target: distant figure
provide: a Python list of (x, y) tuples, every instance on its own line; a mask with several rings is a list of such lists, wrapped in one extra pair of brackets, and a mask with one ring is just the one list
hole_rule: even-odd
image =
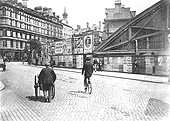
[(96, 58), (95, 58), (93, 63), (94, 67), (94, 71), (96, 72), (97, 71), (97, 67), (98, 63)]
[(133, 67), (133, 73), (136, 73), (137, 75), (139, 67), (139, 62), (136, 60), (134, 60)]
[[(44, 98), (45, 98), (44, 102), (51, 102), (52, 94), (52, 87), (56, 79), (56, 75), (54, 71), (52, 71), (54, 70), (49, 68), (49, 64), (47, 64), (49, 63), (45, 64), (46, 68), (43, 68), (40, 73), (38, 77), (39, 79), (39, 83), (42, 84), (42, 89), (44, 94)], [(47, 97), (47, 93), (48, 91), (48, 95)]]
[(55, 62), (53, 59), (51, 62), (51, 67), (54, 68)]
[(102, 60), (99, 60), (99, 71), (102, 71), (102, 64), (103, 66)]
[[(92, 77), (93, 69), (93, 65), (90, 61), (90, 58), (88, 57), (87, 56), (86, 61), (82, 69), (82, 76), (84, 74), (84, 79), (85, 93), (87, 91), (88, 83), (91, 83), (90, 80), (91, 75)], [(88, 82), (87, 81), (88, 78)], [(84, 72), (85, 72), (86, 73), (84, 73)]]

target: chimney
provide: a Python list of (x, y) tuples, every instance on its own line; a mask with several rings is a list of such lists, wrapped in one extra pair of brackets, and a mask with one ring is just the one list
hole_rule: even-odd
[(101, 30), (101, 21), (99, 21), (99, 30)]
[(136, 15), (136, 11), (131, 11), (132, 17), (135, 17)]
[(87, 29), (89, 29), (89, 23), (87, 22), (86, 21)]
[(47, 11), (49, 16), (50, 16), (54, 15), (52, 13), (52, 8), (48, 8), (48, 10)]
[(42, 6), (38, 6), (33, 9), (38, 12), (42, 12), (43, 8), (42, 10)]
[(78, 30), (82, 28), (81, 27), (80, 25), (77, 25), (77, 28)]
[(121, 11), (121, 0), (115, 0), (115, 8), (118, 13), (122, 12)]
[(61, 21), (59, 20), (60, 18), (58, 14), (56, 17), (57, 18), (57, 22)]
[(27, 7), (27, 4), (28, 0), (22, 0), (22, 4), (26, 7)]

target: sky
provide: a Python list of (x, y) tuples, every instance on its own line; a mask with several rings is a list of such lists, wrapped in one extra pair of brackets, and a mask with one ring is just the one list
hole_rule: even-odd
[[(34, 7), (40, 6), (45, 7), (52, 8), (52, 12), (53, 10), (58, 16), (59, 14), (61, 20), (63, 18), (62, 15), (64, 11), (64, 6), (66, 9), (67, 14), (68, 12), (68, 21), (69, 25), (73, 27), (75, 30), (77, 27), (77, 25), (79, 25), (83, 28), (87, 27), (86, 26), (87, 21), (88, 22), (90, 27), (94, 24), (99, 25), (99, 21), (104, 22), (104, 20), (106, 17), (105, 12), (105, 8), (114, 8), (115, 6), (115, 0), (28, 0), (28, 7), (34, 9)], [(136, 11), (136, 14), (138, 14), (159, 1), (161, 0), (121, 0), (121, 2), (124, 6), (125, 7), (130, 7), (131, 12), (132, 11)], [(18, 0), (18, 2), (21, 2), (23, 0)]]

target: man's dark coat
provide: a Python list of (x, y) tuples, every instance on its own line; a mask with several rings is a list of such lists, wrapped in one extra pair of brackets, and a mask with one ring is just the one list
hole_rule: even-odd
[(93, 67), (92, 62), (91, 64), (88, 60), (87, 63), (86, 61), (82, 69), (82, 76), (84, 73), (85, 70), (85, 77), (91, 77), (93, 72)]
[(39, 77), (39, 83), (54, 83), (56, 79), (56, 75), (54, 71), (48, 67), (47, 68), (43, 68), (40, 73), (38, 79)]

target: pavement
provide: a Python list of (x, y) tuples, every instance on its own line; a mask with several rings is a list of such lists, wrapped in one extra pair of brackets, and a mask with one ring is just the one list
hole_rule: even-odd
[[(134, 74), (111, 72), (104, 71), (100, 72), (95, 72), (91, 80), (93, 87), (93, 91), (91, 95), (84, 93), (83, 81), (83, 77), (81, 74), (81, 69), (53, 68), (57, 75), (57, 80), (55, 83), (56, 95), (51, 103), (43, 103), (42, 93), (39, 92), (39, 98), (35, 99), (33, 84), (34, 86), (34, 78), (35, 74), (39, 73), (44, 66), (40, 66), (30, 65), (19, 63), (9, 63), (8, 67), (6, 72), (0, 72), (0, 79), (7, 87), (2, 91), (0, 91), (0, 111), (1, 115), (0, 120), (5, 121), (114, 121), (169, 121), (170, 117), (170, 103), (168, 103), (170, 95), (170, 89), (168, 83), (168, 77), (163, 77), (148, 75)], [(3, 90), (4, 86), (2, 83), (1, 87)]]

